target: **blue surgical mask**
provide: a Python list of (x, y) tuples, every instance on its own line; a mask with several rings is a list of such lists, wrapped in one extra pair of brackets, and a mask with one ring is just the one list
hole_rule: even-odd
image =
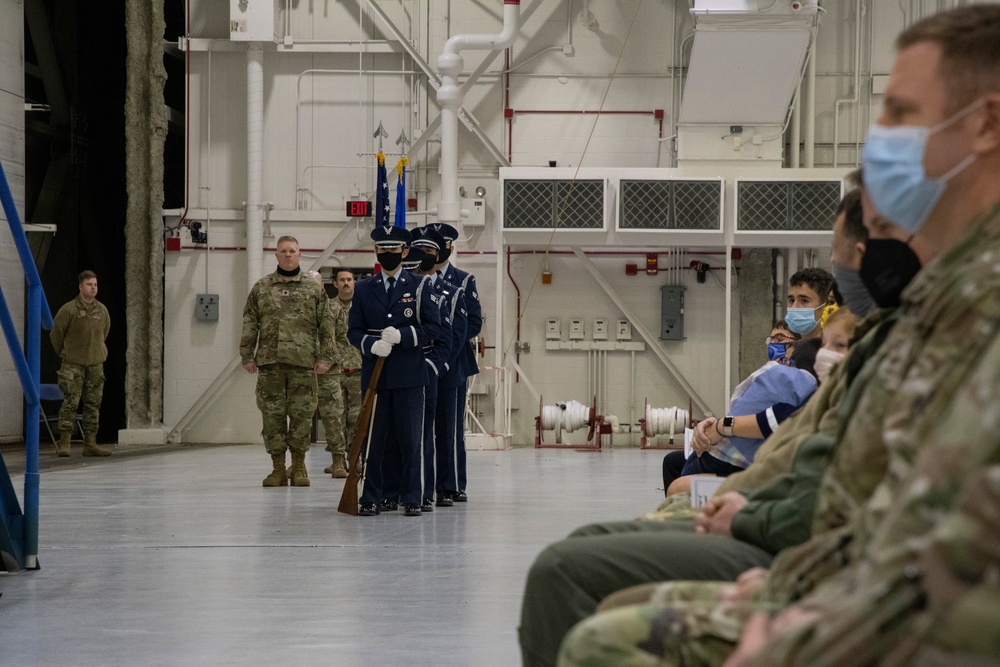
[(784, 358), (787, 351), (787, 343), (767, 343), (768, 361), (779, 361)]
[(818, 326), (818, 322), (815, 317), (815, 309), (811, 308), (788, 308), (784, 319), (792, 332), (802, 335), (808, 334)]
[(951, 125), (979, 106), (981, 99), (974, 102), (933, 127), (905, 126), (890, 127), (874, 125), (870, 128), (863, 152), (864, 183), (876, 209), (886, 218), (911, 234), (919, 231), (942, 195), (949, 180), (966, 168), (975, 160), (975, 154), (970, 155), (945, 174), (938, 178), (928, 178), (924, 171), (924, 159), (928, 140), (931, 135)]

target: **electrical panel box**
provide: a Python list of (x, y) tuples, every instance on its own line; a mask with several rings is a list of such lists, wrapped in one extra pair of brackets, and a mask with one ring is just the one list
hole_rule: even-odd
[(219, 294), (198, 294), (196, 299), (195, 318), (200, 321), (219, 321)]
[(661, 287), (661, 340), (684, 340), (684, 295), (685, 287), (669, 285)]
[(569, 326), (569, 340), (583, 340), (585, 336), (585, 330), (584, 321), (581, 319), (571, 319)]
[(545, 336), (546, 340), (561, 340), (561, 327), (560, 320), (556, 319), (548, 319), (546, 322), (546, 327)]
[(469, 212), (468, 217), (463, 219), (463, 225), (466, 227), (485, 227), (486, 221), (486, 200), (482, 198), (476, 198), (472, 199), (463, 199), (461, 207)]
[(621, 319), (617, 321), (616, 334), (616, 341), (630, 341), (632, 338), (632, 330), (631, 323), (627, 320)]
[(603, 319), (596, 319), (593, 323), (593, 330), (592, 334), (594, 340), (608, 340), (607, 320)]

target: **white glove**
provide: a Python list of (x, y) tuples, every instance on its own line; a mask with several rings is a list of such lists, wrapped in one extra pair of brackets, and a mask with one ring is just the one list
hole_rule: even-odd
[(372, 354), (381, 357), (386, 357), (392, 352), (392, 345), (384, 340), (378, 340), (373, 343), (371, 349)]
[(381, 340), (393, 345), (400, 343), (401, 339), (401, 333), (394, 327), (390, 326), (383, 329), (381, 335)]

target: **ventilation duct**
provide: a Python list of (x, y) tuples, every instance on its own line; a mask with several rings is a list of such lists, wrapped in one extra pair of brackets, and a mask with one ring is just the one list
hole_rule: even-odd
[(785, 0), (698, 0), (691, 12), (695, 18), (695, 32), (678, 120), (678, 164), (744, 161), (770, 166), (781, 166), (783, 158), (783, 135), (805, 66), (818, 16), (816, 2), (792, 2)]

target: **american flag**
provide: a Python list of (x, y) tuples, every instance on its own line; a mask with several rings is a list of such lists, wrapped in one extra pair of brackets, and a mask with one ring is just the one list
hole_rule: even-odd
[(406, 204), (405, 181), (406, 167), (408, 164), (408, 159), (404, 156), (398, 161), (396, 169), (398, 175), (398, 179), (396, 191), (396, 204), (394, 222), (394, 226), (406, 228)]
[(380, 150), (376, 155), (378, 164), (377, 169), (377, 182), (375, 208), (375, 221), (376, 227), (382, 226), (386, 227), (390, 225), (390, 216), (389, 193), (385, 163), (385, 155)]

